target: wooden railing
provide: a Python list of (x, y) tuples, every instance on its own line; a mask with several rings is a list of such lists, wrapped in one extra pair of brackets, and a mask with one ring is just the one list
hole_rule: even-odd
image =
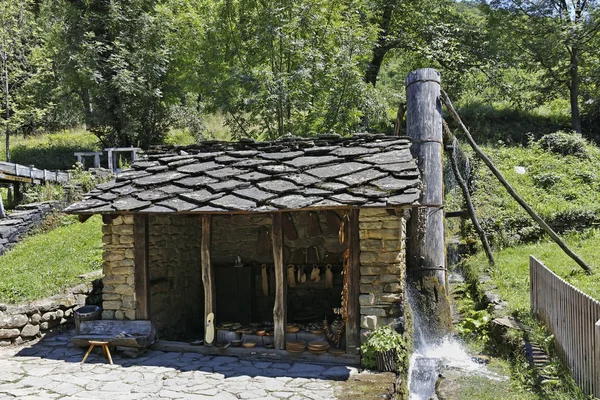
[(26, 166), (14, 163), (0, 162), (0, 180), (4, 181), (8, 181), (28, 183), (54, 182), (61, 183), (68, 183), (71, 178), (69, 173), (60, 171), (53, 171), (38, 169), (31, 166)]
[(587, 394), (600, 398), (600, 303), (560, 278), (532, 256), (530, 256), (530, 293), (531, 309), (549, 329), (554, 335), (558, 355), (570, 368), (574, 378), (582, 390)]

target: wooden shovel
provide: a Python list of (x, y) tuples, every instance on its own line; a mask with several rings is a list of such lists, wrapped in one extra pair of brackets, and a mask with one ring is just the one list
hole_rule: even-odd
[(215, 336), (214, 313), (209, 313), (207, 316), (206, 321), (205, 342), (205, 344), (209, 346), (213, 344), (215, 337)]
[(325, 276), (326, 274), (325, 287), (328, 288), (332, 288), (333, 286), (333, 275), (332, 268), (331, 264), (327, 264), (326, 267), (326, 271)]
[(269, 293), (268, 287), (269, 287), (268, 283), (268, 279), (267, 268), (266, 264), (262, 264), (261, 267), (261, 279), (263, 295), (266, 297)]
[(287, 282), (289, 287), (295, 287), (296, 285), (294, 273), (295, 272), (295, 268), (293, 264), (289, 264), (287, 270)]
[(320, 281), (320, 270), (317, 264), (314, 264), (311, 273), (311, 281), (315, 282), (315, 283)]

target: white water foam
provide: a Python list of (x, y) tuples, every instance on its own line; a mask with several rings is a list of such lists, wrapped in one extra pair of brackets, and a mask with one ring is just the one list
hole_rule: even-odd
[(445, 338), (439, 345), (423, 345), (413, 353), (410, 359), (408, 378), (410, 396), (410, 400), (427, 400), (435, 393), (435, 384), (441, 372), (446, 369), (450, 369), (461, 372), (468, 375), (483, 376), (491, 380), (500, 381), (507, 378), (490, 371), (484, 364), (476, 362), (473, 359), (465, 350), (463, 346), (456, 340), (451, 338)]

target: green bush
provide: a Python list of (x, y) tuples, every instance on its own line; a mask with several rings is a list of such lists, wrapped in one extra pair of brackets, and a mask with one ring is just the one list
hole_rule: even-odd
[(545, 135), (539, 140), (540, 147), (548, 151), (565, 156), (570, 155), (581, 157), (587, 157), (586, 144), (586, 140), (578, 134), (574, 133), (568, 133), (563, 131), (560, 131)]
[(376, 356), (377, 352), (384, 352), (395, 349), (398, 356), (398, 370), (403, 371), (407, 365), (407, 345), (404, 337), (390, 326), (383, 326), (375, 329), (369, 336), (366, 342), (362, 344), (361, 349), (363, 367), (371, 369), (376, 369)]

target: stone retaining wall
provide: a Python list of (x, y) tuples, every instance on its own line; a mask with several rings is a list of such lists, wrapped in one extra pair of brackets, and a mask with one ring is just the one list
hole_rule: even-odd
[(361, 280), (360, 288), (361, 340), (365, 340), (369, 333), (378, 326), (391, 325), (398, 329), (404, 329), (404, 305), (406, 261), (405, 250), (406, 228), (406, 218), (403, 211), (375, 209), (362, 209), (359, 216), (360, 240), (361, 253), (360, 258), (361, 264), (360, 268)]
[(6, 218), (0, 220), (0, 256), (13, 247), (26, 234), (32, 229), (40, 226), (44, 218), (56, 211), (62, 209), (63, 205), (60, 201), (47, 201), (45, 202), (33, 203), (17, 206), (14, 212), (7, 214)]
[(86, 304), (86, 297), (102, 289), (100, 285), (89, 284), (80, 285), (72, 289), (69, 293), (57, 295), (44, 300), (22, 305), (10, 305), (0, 304), (0, 346), (17, 345), (40, 336), (50, 329), (73, 321), (73, 314), (75, 309)]

